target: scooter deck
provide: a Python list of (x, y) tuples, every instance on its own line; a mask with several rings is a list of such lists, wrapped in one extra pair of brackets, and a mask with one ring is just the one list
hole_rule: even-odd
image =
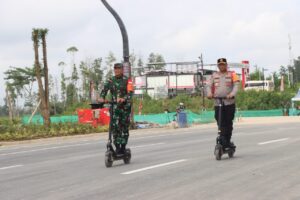
[(235, 152), (235, 148), (227, 148), (223, 149), (224, 154), (231, 152)]
[(126, 156), (126, 154), (115, 154), (114, 156), (113, 154), (113, 159), (116, 160), (121, 160), (125, 158)]

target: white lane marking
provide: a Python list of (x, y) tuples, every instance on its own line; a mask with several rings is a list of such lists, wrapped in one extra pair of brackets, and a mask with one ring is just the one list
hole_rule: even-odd
[[(145, 139), (159, 137), (174, 136), (176, 136), (188, 134), (199, 134), (199, 132), (197, 132), (198, 130), (194, 131), (190, 131), (178, 132), (173, 133), (175, 132), (167, 132), (166, 134), (152, 135), (148, 134), (148, 136), (146, 135), (144, 136), (134, 137), (130, 140), (134, 140)], [(206, 133), (210, 134), (211, 132), (212, 131), (207, 131), (204, 133)], [(138, 134), (141, 135), (143, 134)]]
[(14, 166), (1, 167), (0, 170), (4, 170), (14, 168), (21, 167), (25, 165), (12, 165)]
[(140, 137), (132, 138), (132, 140), (144, 139), (148, 138), (163, 137), (164, 137), (172, 135), (179, 135), (177, 134), (166, 134), (162, 135), (158, 135), (148, 136), (144, 136)]
[(21, 154), (34, 152), (43, 151), (57, 149), (70, 148), (68, 147), (83, 146), (93, 144), (97, 144), (100, 142), (95, 142), (91, 143), (87, 143), (77, 144), (69, 145), (57, 146), (45, 148), (37, 149), (22, 151), (12, 152), (0, 154), (0, 156), (12, 155)]
[(128, 175), (140, 172), (145, 171), (152, 169), (166, 166), (175, 164), (187, 161), (186, 159), (180, 159), (182, 160), (171, 161), (173, 162), (164, 163), (160, 164), (147, 167), (131, 171), (120, 173), (123, 175)]
[(25, 149), (29, 149), (34, 148), (43, 147), (45, 148), (50, 147), (54, 145), (74, 145), (86, 142), (92, 142), (96, 140), (80, 140), (82, 141), (74, 142), (62, 142), (46, 144), (35, 145), (37, 144), (29, 145), (22, 145), (17, 147), (3, 146), (1, 147), (0, 145), (0, 152), (7, 151), (16, 150)]
[(274, 143), (279, 142), (285, 141), (290, 139), (288, 138), (281, 138), (283, 139), (272, 140), (264, 142), (258, 143), (258, 145), (262, 145)]
[(166, 143), (153, 143), (155, 144), (151, 144), (136, 146), (130, 147), (131, 149), (140, 148), (148, 147), (160, 145), (164, 145)]

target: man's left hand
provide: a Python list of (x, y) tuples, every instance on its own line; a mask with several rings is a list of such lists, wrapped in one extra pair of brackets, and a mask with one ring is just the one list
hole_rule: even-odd
[(230, 94), (229, 94), (225, 97), (228, 99), (233, 99), (234, 97), (234, 95)]
[(118, 103), (122, 103), (126, 101), (125, 100), (124, 98), (118, 98), (117, 101)]

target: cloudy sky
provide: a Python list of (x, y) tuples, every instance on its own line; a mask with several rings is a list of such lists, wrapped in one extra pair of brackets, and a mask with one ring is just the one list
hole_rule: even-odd
[[(200, 0), (108, 0), (121, 16), (127, 27), (130, 43), (130, 50), (146, 59), (150, 52), (162, 53), (167, 61), (186, 61), (197, 60), (198, 56), (203, 53), (205, 63), (214, 63), (218, 57), (226, 57), (231, 61), (238, 62), (242, 60), (249, 60), (252, 65), (256, 64), (261, 67), (268, 67), (270, 71), (275, 70), (281, 65), (287, 65), (289, 61), (288, 44), (288, 34), (292, 36), (293, 52), (294, 57), (300, 56), (300, 0), (212, 0), (208, 1)], [(0, 0), (0, 82), (3, 86), (3, 73), (10, 66), (31, 66), (34, 58), (31, 37), (31, 31), (33, 27), (46, 28), (50, 30), (48, 37), (48, 54), (51, 74), (57, 75), (60, 70), (57, 65), (61, 60), (67, 63), (71, 60), (65, 50), (72, 45), (80, 49), (76, 57), (78, 61), (87, 58), (105, 57), (112, 50), (120, 60), (122, 56), (122, 46), (120, 33), (117, 24), (99, 0)], [(3, 104), (4, 86), (0, 90), (0, 104)]]

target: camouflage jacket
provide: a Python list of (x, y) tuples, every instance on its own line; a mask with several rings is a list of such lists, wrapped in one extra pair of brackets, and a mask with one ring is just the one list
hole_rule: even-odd
[(104, 99), (106, 98), (108, 91), (110, 91), (111, 96), (111, 100), (115, 102), (117, 101), (117, 98), (124, 98), (126, 102), (126, 103), (130, 103), (132, 99), (133, 91), (133, 87), (132, 82), (127, 76), (117, 77), (114, 76), (108, 80), (104, 85), (104, 87), (100, 94), (100, 97)]

